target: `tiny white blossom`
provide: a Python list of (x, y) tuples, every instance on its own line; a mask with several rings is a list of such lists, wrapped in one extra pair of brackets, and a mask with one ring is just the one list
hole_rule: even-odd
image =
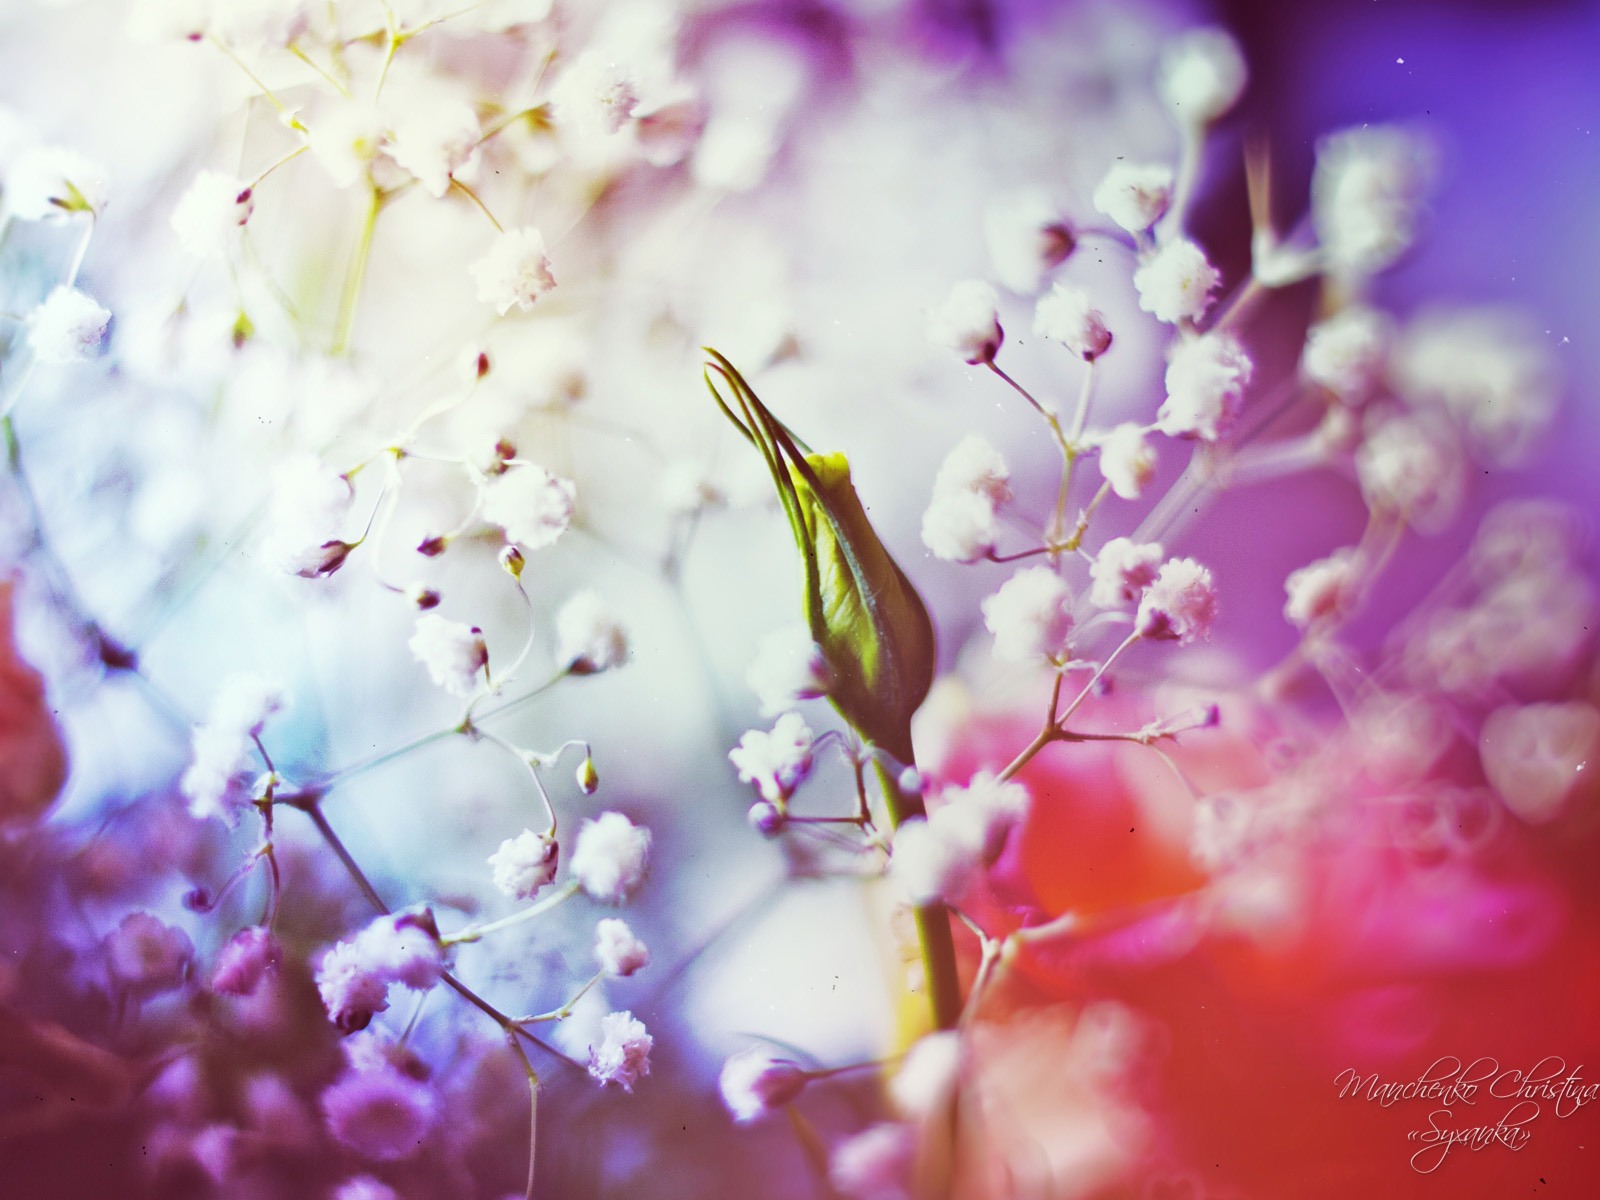
[(1054, 659), (1065, 651), (1073, 626), (1071, 610), (1072, 596), (1066, 582), (1049, 566), (1035, 566), (1017, 571), (997, 592), (982, 602), (985, 625), (994, 637), (994, 654), (1002, 660), (1026, 662), (1042, 658)]
[(1126, 537), (1119, 537), (1106, 542), (1089, 568), (1092, 582), (1090, 601), (1098, 607), (1107, 610), (1124, 608), (1138, 599), (1142, 593), (1154, 580), (1164, 560), (1163, 548), (1157, 543), (1137, 543)]
[(904, 821), (895, 832), (889, 867), (891, 877), (912, 904), (920, 906), (941, 900), (958, 898), (965, 892), (978, 871), (976, 857), (960, 845), (950, 842), (939, 836), (926, 819), (914, 817)]
[(1354, 549), (1346, 547), (1292, 572), (1285, 581), (1286, 598), (1284, 617), (1302, 630), (1322, 620), (1341, 614), (1348, 603), (1354, 582), (1354, 572), (1358, 559)]
[(1585, 702), (1566, 702), (1501, 707), (1490, 714), (1483, 726), (1478, 747), (1486, 778), (1513, 814), (1529, 824), (1543, 824), (1560, 817), (1585, 779), (1585, 770), (1600, 754), (1600, 712)]
[(556, 284), (541, 233), (533, 227), (523, 227), (500, 232), (485, 255), (469, 267), (477, 284), (478, 300), (492, 304), (502, 316), (514, 306), (523, 311), (530, 311), (537, 300), (555, 288)]
[(597, 592), (583, 591), (570, 598), (556, 615), (558, 662), (570, 666), (577, 674), (594, 674), (622, 665), (628, 659), (629, 647), (627, 631)]
[(1213, 293), (1221, 281), (1221, 274), (1209, 262), (1200, 247), (1187, 239), (1177, 238), (1144, 257), (1133, 277), (1141, 309), (1151, 313), (1160, 321), (1175, 324), (1182, 321), (1196, 319), (1205, 313), (1212, 303)]
[(995, 505), (979, 492), (960, 492), (947, 495), (935, 495), (921, 522), (921, 537), (924, 544), (935, 557), (947, 561), (970, 563), (987, 557), (994, 552), (999, 532)]
[(1331, 271), (1365, 277), (1391, 264), (1414, 242), (1434, 172), (1432, 146), (1418, 135), (1396, 126), (1365, 126), (1329, 135), (1318, 143), (1311, 189), (1311, 220)]
[(13, 216), (28, 220), (40, 220), (78, 212), (100, 213), (104, 208), (109, 191), (102, 166), (75, 151), (53, 146), (29, 147), (18, 154), (5, 173), (3, 198), (5, 207)]
[(1136, 500), (1154, 476), (1157, 464), (1156, 453), (1143, 428), (1136, 423), (1128, 422), (1117, 425), (1101, 438), (1099, 444), (1099, 466), (1103, 476), (1118, 496), (1127, 500)]
[(992, 205), (985, 214), (984, 234), (996, 277), (1008, 290), (1029, 296), (1038, 290), (1046, 274), (1069, 256), (1075, 245), (1074, 234), (1057, 207), (1044, 192), (1029, 189), (1015, 194)]
[(654, 1043), (645, 1026), (627, 1011), (608, 1013), (600, 1022), (601, 1042), (590, 1047), (588, 1069), (591, 1076), (601, 1083), (616, 1083), (629, 1093), (640, 1076), (649, 1074), (649, 1055)]
[(1346, 404), (1358, 405), (1371, 395), (1383, 379), (1391, 334), (1388, 319), (1379, 311), (1353, 304), (1310, 328), (1302, 358), (1302, 367), (1307, 378), (1325, 388)]
[(319, 111), (309, 124), (307, 142), (311, 153), (322, 165), (336, 187), (345, 188), (354, 185), (364, 176), (383, 145), (385, 134), (384, 120), (375, 105), (365, 100), (347, 100), (334, 97)]
[(603, 918), (596, 925), (595, 959), (607, 975), (614, 977), (628, 977), (647, 966), (651, 958), (648, 949), (623, 920), (616, 918)]
[(793, 708), (797, 702), (826, 695), (829, 681), (827, 667), (820, 647), (813, 641), (807, 627), (796, 624), (773, 631), (762, 638), (746, 674), (746, 681), (758, 697), (763, 716), (775, 716)]
[(112, 314), (84, 292), (63, 285), (55, 288), (27, 317), (27, 334), (29, 343), (38, 361), (47, 364), (66, 364), (91, 360), (99, 355)]
[(479, 674), (487, 665), (487, 649), (480, 630), (463, 623), (449, 620), (433, 612), (426, 612), (417, 618), (414, 634), (407, 643), (413, 654), (427, 669), (434, 683), (454, 695), (469, 696), (477, 690)]
[(1167, 435), (1215, 441), (1229, 434), (1239, 415), (1245, 388), (1253, 377), (1254, 363), (1230, 333), (1210, 333), (1183, 342), (1174, 354), (1165, 374), (1167, 396), (1156, 416), (1158, 428)]
[(286, 572), (311, 577), (327, 573), (341, 564), (349, 546), (337, 538), (339, 530), (353, 502), (354, 493), (349, 480), (311, 455), (298, 455), (283, 462), (274, 475), (263, 547), (264, 556)]
[(595, 819), (586, 819), (582, 824), (570, 862), (571, 874), (591, 896), (605, 903), (621, 904), (643, 882), (650, 839), (649, 831), (635, 825), (619, 812), (607, 812)]
[(1199, 127), (1214, 121), (1234, 106), (1244, 89), (1248, 77), (1244, 57), (1234, 38), (1223, 29), (1212, 27), (1191, 30), (1177, 37), (1164, 48), (1159, 62), (1157, 83), (1159, 93), (1181, 123)]
[(741, 781), (756, 784), (763, 799), (776, 804), (788, 799), (811, 770), (814, 735), (798, 712), (787, 712), (778, 717), (770, 732), (751, 729), (742, 735), (739, 745), (729, 752), (728, 757), (737, 770)]
[(471, 105), (457, 98), (439, 96), (431, 89), (423, 89), (391, 119), (390, 134), (385, 149), (397, 164), (416, 178), (423, 188), (435, 197), (442, 197), (449, 191), (453, 175), (468, 165), (476, 152), (482, 133), (477, 115)]
[(999, 783), (994, 775), (985, 772), (975, 776), (968, 786), (946, 788), (941, 803), (926, 819), (907, 820), (895, 834), (890, 863), (891, 874), (913, 904), (922, 905), (937, 900), (957, 902), (980, 872), (998, 858), (1010, 830), (1025, 814), (1029, 795), (1023, 786), (1013, 782)]
[(282, 708), (284, 701), (281, 686), (259, 675), (246, 672), (227, 677), (211, 703), (206, 720), (192, 731), (191, 761), (180, 780), (180, 790), (189, 801), (189, 813), (199, 819), (217, 815), (232, 826), (249, 802), (239, 785), (256, 751), (253, 739), (261, 733), (268, 718)]
[(980, 494), (996, 506), (1009, 502), (1013, 496), (1009, 487), (1010, 471), (1001, 453), (982, 436), (974, 434), (966, 437), (946, 456), (935, 477), (933, 493), (937, 496), (970, 492)]
[(1003, 341), (1003, 331), (997, 316), (998, 299), (992, 287), (980, 281), (968, 280), (955, 285), (941, 306), (930, 315), (928, 337), (933, 344), (954, 352), (971, 365), (992, 362)]
[(254, 210), (253, 192), (235, 177), (221, 172), (206, 170), (200, 172), (174, 208), (170, 222), (185, 250), (199, 258), (222, 252), (231, 247), (238, 230), (247, 223)]
[(1036, 305), (1033, 329), (1036, 335), (1060, 342), (1076, 356), (1092, 362), (1111, 346), (1112, 336), (1106, 327), (1103, 314), (1093, 306), (1087, 293), (1069, 284), (1057, 283)]
[(508, 540), (530, 550), (538, 550), (553, 544), (566, 530), (574, 513), (575, 487), (572, 482), (557, 477), (537, 464), (524, 464), (513, 467), (488, 484), (482, 512), (485, 520), (503, 529)]
[(487, 861), (491, 868), (493, 884), (502, 893), (514, 899), (529, 900), (554, 879), (558, 867), (559, 850), (557, 841), (548, 835), (526, 829), (515, 837), (504, 840)]
[(626, 66), (614, 61), (601, 50), (586, 50), (571, 61), (555, 80), (550, 95), (554, 118), (561, 127), (583, 139), (609, 136), (621, 132), (640, 104), (635, 82)]
[(1151, 228), (1165, 213), (1170, 203), (1173, 184), (1173, 171), (1165, 165), (1118, 162), (1111, 167), (1093, 194), (1093, 207), (1129, 233), (1141, 233)]
[(727, 1059), (719, 1077), (719, 1090), (726, 1106), (736, 1122), (747, 1123), (790, 1102), (802, 1091), (809, 1079), (808, 1074), (792, 1060), (779, 1057), (764, 1047), (753, 1047)]
[(316, 982), (329, 1019), (346, 1034), (365, 1028), (376, 1014), (388, 1009), (387, 992), (392, 983), (423, 992), (437, 983), (443, 970), (443, 949), (430, 913), (394, 913), (377, 918), (352, 939), (336, 943), (323, 956), (316, 971)]
[(676, 165), (688, 156), (700, 138), (706, 123), (705, 105), (698, 95), (685, 90), (677, 90), (646, 103), (641, 103), (633, 112), (638, 149), (643, 159), (652, 166), (665, 168)]
[(1521, 465), (1537, 437), (1546, 429), (1558, 406), (1558, 371), (1547, 343), (1523, 313), (1494, 307), (1427, 309), (1406, 325), (1393, 351), (1394, 385), (1404, 400), (1415, 408), (1434, 407), (1446, 412), (1479, 454), (1498, 465)]
[(1371, 509), (1397, 513), (1424, 530), (1436, 530), (1456, 512), (1464, 493), (1464, 457), (1452, 431), (1440, 421), (1421, 415), (1381, 415), (1369, 423), (1354, 460), (1362, 495)]
[(1175, 640), (1182, 644), (1209, 637), (1216, 616), (1217, 604), (1212, 575), (1208, 568), (1189, 558), (1174, 558), (1164, 564), (1144, 593), (1137, 613), (1135, 627), (1142, 636), (1157, 639)]

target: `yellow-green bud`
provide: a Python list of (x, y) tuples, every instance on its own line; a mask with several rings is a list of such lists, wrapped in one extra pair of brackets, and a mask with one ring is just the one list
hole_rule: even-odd
[[(735, 368), (714, 350), (705, 377), (720, 407), (765, 457), (803, 559), (805, 578), (804, 611), (812, 638), (820, 648), (830, 673), (829, 698), (855, 730), (902, 762), (911, 762), (910, 721), (930, 689), (936, 667), (933, 627), (922, 600), (875, 533), (852, 483), (848, 464), (843, 454), (812, 454), (767, 410)], [(732, 408), (718, 390), (713, 371), (733, 392)]]

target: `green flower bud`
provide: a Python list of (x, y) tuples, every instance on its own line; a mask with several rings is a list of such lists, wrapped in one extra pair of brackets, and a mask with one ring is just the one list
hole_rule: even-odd
[[(848, 463), (842, 454), (812, 454), (759, 400), (736, 369), (718, 353), (708, 350), (707, 382), (718, 405), (765, 458), (802, 557), (805, 577), (804, 611), (812, 638), (821, 649), (830, 674), (829, 699), (860, 734), (904, 763), (912, 762), (910, 721), (931, 687), (936, 665), (933, 627), (922, 599), (878, 538), (852, 485)], [(712, 372), (730, 387), (734, 407), (720, 393)]]

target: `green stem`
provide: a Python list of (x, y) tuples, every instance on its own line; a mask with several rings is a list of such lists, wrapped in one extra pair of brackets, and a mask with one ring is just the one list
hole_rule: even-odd
[[(935, 1028), (942, 1030), (954, 1028), (959, 1020), (962, 1004), (954, 947), (947, 910), (943, 904), (936, 901), (913, 909)], [(892, 826), (896, 828), (908, 817), (921, 816), (925, 810), (920, 797), (902, 791), (893, 773), (879, 760), (875, 767), (888, 807)]]
[(342, 355), (349, 347), (365, 275), (367, 270), (377, 217), (383, 203), (383, 193), (368, 180), (368, 203), (360, 232), (355, 256), (341, 296), (335, 336), (331, 351), (334, 356)]

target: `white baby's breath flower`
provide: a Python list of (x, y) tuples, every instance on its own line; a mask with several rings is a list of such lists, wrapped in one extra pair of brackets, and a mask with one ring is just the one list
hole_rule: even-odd
[(1030, 189), (1013, 194), (990, 206), (985, 215), (984, 233), (996, 278), (1009, 290), (1025, 296), (1037, 292), (1047, 273), (1066, 259), (1075, 247), (1074, 234), (1055, 203), (1044, 192)]
[(1236, 423), (1243, 401), (1244, 390), (1253, 375), (1253, 362), (1230, 333), (1210, 333), (1183, 342), (1175, 352), (1165, 374), (1167, 396), (1158, 413), (1157, 426), (1165, 435), (1214, 441), (1226, 436)]
[(968, 491), (935, 495), (923, 516), (920, 529), (922, 542), (935, 557), (945, 561), (969, 563), (983, 559), (994, 553), (999, 533), (996, 508), (992, 501), (979, 492)]
[(530, 226), (500, 232), (485, 255), (469, 267), (476, 281), (478, 300), (492, 304), (502, 316), (514, 306), (523, 311), (530, 311), (537, 300), (555, 288), (556, 284), (541, 233)]
[(1286, 601), (1283, 612), (1286, 620), (1304, 630), (1320, 621), (1341, 615), (1349, 601), (1354, 583), (1354, 571), (1359, 560), (1354, 549), (1346, 547), (1294, 571), (1288, 576), (1285, 583)]
[(973, 434), (966, 437), (952, 449), (943, 461), (935, 477), (934, 496), (946, 496), (970, 492), (980, 494), (996, 507), (1009, 502), (1013, 496), (1009, 487), (1010, 472), (1003, 456), (988, 440), (979, 435)]
[(1165, 165), (1118, 162), (1111, 167), (1093, 194), (1092, 202), (1096, 210), (1106, 215), (1117, 225), (1130, 233), (1141, 233), (1149, 229), (1165, 214), (1170, 202), (1173, 184), (1173, 171)]
[(102, 346), (112, 314), (91, 297), (80, 291), (63, 285), (56, 287), (27, 317), (28, 340), (38, 362), (57, 365), (88, 361), (97, 356)]
[(958, 1078), (962, 1057), (961, 1036), (952, 1030), (925, 1035), (913, 1044), (888, 1085), (889, 1096), (898, 1112), (905, 1118), (927, 1119), (947, 1100)]
[(1064, 283), (1057, 283), (1036, 305), (1033, 329), (1036, 335), (1060, 342), (1075, 355), (1091, 362), (1106, 351), (1112, 343), (1112, 336), (1107, 329), (1103, 314), (1093, 306), (1087, 293), (1081, 289)]
[(774, 631), (762, 637), (746, 674), (746, 681), (758, 697), (762, 714), (771, 717), (792, 709), (799, 701), (816, 698), (826, 694), (829, 681), (827, 667), (821, 651), (804, 625), (795, 624)]
[(552, 86), (550, 95), (554, 118), (562, 128), (581, 140), (614, 135), (621, 131), (638, 107), (639, 99), (633, 75), (626, 65), (615, 61), (602, 50), (587, 50), (576, 57), (559, 75)]
[(20, 151), (5, 173), (3, 198), (5, 207), (13, 216), (27, 220), (39, 220), (80, 212), (101, 213), (109, 193), (103, 167), (78, 152), (55, 146), (36, 146)]
[(706, 118), (705, 105), (698, 95), (684, 87), (639, 104), (633, 113), (637, 144), (641, 157), (652, 166), (663, 168), (676, 165), (684, 160), (694, 148), (705, 128)]
[(736, 1122), (747, 1123), (790, 1102), (804, 1089), (809, 1077), (801, 1067), (791, 1060), (777, 1056), (766, 1047), (753, 1047), (727, 1059), (719, 1077), (719, 1090), (726, 1106)]
[(206, 170), (200, 172), (174, 208), (170, 223), (186, 251), (201, 258), (231, 249), (239, 229), (247, 223), (254, 210), (253, 192), (235, 177), (221, 172)]
[(1126, 422), (1116, 426), (1099, 439), (1099, 468), (1117, 496), (1127, 500), (1136, 500), (1154, 476), (1157, 463), (1155, 450), (1142, 427), (1136, 423)]
[(566, 531), (573, 513), (576, 487), (570, 481), (556, 477), (544, 468), (535, 464), (524, 464), (513, 467), (488, 484), (483, 507), (484, 519), (502, 529), (508, 540), (530, 550), (537, 550), (552, 545)]
[(1398, 514), (1425, 531), (1436, 531), (1454, 515), (1465, 491), (1464, 456), (1452, 430), (1442, 421), (1427, 414), (1381, 414), (1369, 421), (1354, 460), (1361, 491), (1370, 509)]
[(1090, 600), (1095, 606), (1107, 610), (1124, 608), (1138, 600), (1145, 588), (1153, 582), (1164, 560), (1163, 547), (1157, 543), (1137, 543), (1126, 537), (1119, 537), (1106, 542), (1090, 566), (1091, 585)]
[(998, 299), (992, 286), (977, 280), (970, 280), (955, 284), (941, 306), (930, 314), (927, 336), (933, 344), (952, 351), (972, 366), (993, 361), (1003, 341), (1003, 332), (997, 316)]
[(1558, 396), (1558, 372), (1549, 347), (1524, 313), (1496, 307), (1426, 309), (1405, 327), (1394, 349), (1393, 373), (1396, 390), (1411, 407), (1443, 409), (1479, 455), (1496, 465), (1520, 465), (1556, 412)]
[(628, 659), (629, 647), (628, 632), (597, 592), (583, 591), (570, 598), (557, 614), (557, 659), (578, 674), (594, 674), (622, 665)]
[(311, 455), (299, 455), (284, 462), (275, 472), (263, 548), (264, 557), (284, 571), (308, 577), (329, 573), (341, 564), (349, 546), (337, 536), (353, 502), (354, 493), (348, 479)]
[(1158, 248), (1143, 259), (1133, 276), (1141, 309), (1151, 313), (1160, 321), (1173, 324), (1196, 319), (1205, 313), (1212, 303), (1213, 293), (1221, 280), (1221, 275), (1209, 262), (1200, 247), (1188, 239), (1178, 238)]
[(1178, 641), (1181, 645), (1209, 637), (1216, 615), (1217, 603), (1211, 571), (1191, 558), (1173, 558), (1162, 566), (1155, 579), (1145, 590), (1136, 617), (1135, 628), (1143, 637)]
[(1000, 659), (1018, 662), (1055, 658), (1064, 652), (1073, 627), (1071, 591), (1064, 580), (1049, 566), (1036, 566), (1018, 570), (997, 592), (982, 602), (985, 625), (994, 637), (994, 654)]
[(1214, 121), (1234, 106), (1245, 87), (1248, 76), (1244, 57), (1235, 39), (1223, 29), (1212, 27), (1191, 30), (1177, 37), (1164, 48), (1159, 62), (1157, 84), (1159, 93), (1181, 123), (1198, 127)]
[(514, 899), (529, 900), (554, 879), (558, 867), (559, 849), (557, 841), (548, 835), (526, 829), (515, 837), (504, 840), (487, 861), (491, 868), (493, 885), (502, 893)]
[(487, 648), (480, 630), (463, 623), (449, 620), (432, 611), (418, 617), (413, 635), (407, 643), (413, 654), (427, 669), (434, 683), (454, 695), (466, 697), (477, 691), (479, 674), (487, 665)]
[(644, 1025), (628, 1012), (613, 1012), (603, 1017), (600, 1024), (601, 1042), (590, 1047), (588, 1067), (590, 1075), (602, 1084), (616, 1083), (630, 1092), (640, 1076), (649, 1074), (649, 1055), (654, 1043)]
[(207, 719), (192, 732), (190, 763), (180, 780), (180, 790), (188, 800), (190, 814), (200, 820), (216, 815), (232, 827), (250, 803), (241, 782), (255, 754), (254, 738), (261, 733), (267, 719), (283, 707), (284, 699), (280, 684), (249, 672), (229, 676), (221, 685), (209, 708)]
[(1329, 135), (1318, 143), (1311, 195), (1311, 219), (1330, 270), (1342, 275), (1367, 276), (1391, 264), (1414, 242), (1434, 173), (1432, 145), (1413, 132), (1396, 126), (1364, 126)]
[(308, 125), (307, 143), (312, 154), (321, 164), (336, 187), (345, 188), (356, 184), (365, 174), (382, 147), (385, 136), (385, 123), (376, 106), (369, 101), (334, 97), (319, 109)]
[(1585, 770), (1600, 754), (1600, 712), (1587, 703), (1571, 702), (1500, 707), (1484, 721), (1478, 748), (1486, 777), (1514, 816), (1531, 824), (1544, 824), (1561, 816), (1585, 778)]
[(941, 796), (942, 803), (924, 820), (914, 818), (903, 823), (895, 835), (890, 862), (890, 873), (913, 904), (922, 905), (936, 900), (957, 903), (981, 871), (998, 859), (1010, 830), (1025, 814), (1029, 798), (1025, 787), (1014, 782), (1001, 783), (991, 774), (983, 771), (966, 786), (947, 787)]
[(628, 977), (647, 966), (651, 958), (648, 949), (625, 922), (617, 918), (603, 918), (596, 925), (595, 959), (607, 976)]
[(918, 1141), (917, 1127), (909, 1123), (880, 1122), (839, 1142), (832, 1151), (828, 1169), (829, 1180), (841, 1194), (853, 1200), (899, 1200), (912, 1194), (912, 1180)]
[(1378, 311), (1359, 305), (1353, 305), (1310, 327), (1302, 359), (1302, 368), (1307, 378), (1325, 388), (1345, 404), (1358, 405), (1370, 396), (1383, 379), (1391, 334), (1388, 318)]
[(391, 116), (389, 137), (385, 149), (397, 164), (416, 178), (425, 190), (435, 197), (442, 197), (450, 188), (452, 177), (468, 165), (476, 152), (482, 133), (477, 115), (471, 105), (458, 98), (438, 95), (433, 88), (423, 88)]
[(774, 804), (787, 800), (811, 771), (814, 736), (799, 713), (790, 711), (780, 715), (770, 731), (750, 730), (742, 735), (738, 746), (729, 752), (728, 757), (737, 770), (740, 781), (756, 784), (763, 799)]
[(648, 830), (635, 825), (619, 812), (607, 812), (595, 819), (586, 819), (581, 826), (570, 862), (572, 875), (589, 895), (604, 903), (619, 904), (626, 900), (643, 881), (651, 838)]

